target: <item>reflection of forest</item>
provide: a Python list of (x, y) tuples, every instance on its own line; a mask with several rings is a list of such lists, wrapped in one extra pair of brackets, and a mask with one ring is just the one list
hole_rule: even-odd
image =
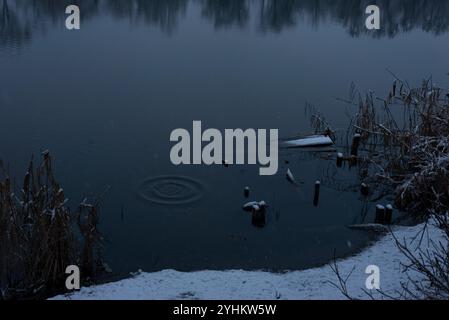
[(16, 46), (31, 38), (34, 32), (47, 29), (52, 23), (63, 23), (65, 7), (70, 4), (78, 4), (82, 11), (82, 18), (86, 20), (95, 17), (101, 13), (110, 14), (117, 19), (126, 19), (133, 23), (141, 22), (157, 27), (166, 32), (173, 32), (176, 28), (178, 20), (184, 16), (188, 3), (199, 6), (203, 17), (217, 28), (223, 28), (232, 26), (243, 27), (249, 23), (250, 17), (254, 16), (259, 30), (263, 32), (278, 32), (295, 25), (301, 18), (317, 27), (322, 21), (331, 21), (343, 26), (353, 36), (358, 36), (368, 32), (364, 26), (365, 16), (364, 12), (367, 5), (376, 3), (382, 9), (381, 30), (372, 34), (379, 37), (384, 36), (393, 37), (398, 34), (417, 28), (436, 34), (446, 32), (449, 28), (449, 1), (432, 0), (272, 0), (0, 0), (0, 45), (10, 44)]

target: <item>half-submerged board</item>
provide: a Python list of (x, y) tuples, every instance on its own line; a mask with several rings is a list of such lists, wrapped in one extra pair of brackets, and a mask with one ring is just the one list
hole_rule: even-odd
[(284, 141), (283, 145), (288, 148), (302, 148), (321, 147), (332, 146), (334, 143), (330, 137), (322, 135), (313, 135), (315, 136), (311, 136), (299, 139), (293, 140)]

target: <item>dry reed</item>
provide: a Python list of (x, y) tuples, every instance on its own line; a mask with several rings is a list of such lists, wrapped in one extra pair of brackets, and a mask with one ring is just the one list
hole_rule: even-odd
[(96, 260), (98, 256), (95, 251), (101, 238), (97, 230), (98, 220), (98, 212), (97, 205), (88, 205), (85, 201), (81, 204), (78, 211), (74, 215), (70, 212), (63, 190), (54, 177), (51, 159), (49, 152), (44, 152), (42, 165), (35, 167), (34, 161), (31, 160), (20, 189), (16, 191), (5, 168), (1, 167), (3, 177), (0, 182), (0, 299), (8, 299), (44, 297), (51, 293), (63, 290), (66, 275), (65, 271), (67, 266), (72, 265), (82, 266), (82, 278), (86, 279), (94, 275)]

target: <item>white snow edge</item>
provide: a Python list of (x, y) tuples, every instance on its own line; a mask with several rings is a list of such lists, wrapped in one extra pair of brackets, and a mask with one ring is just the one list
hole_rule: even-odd
[[(341, 292), (331, 283), (338, 283), (337, 277), (327, 264), (326, 266), (300, 271), (292, 271), (280, 274), (260, 271), (245, 271), (239, 270), (217, 271), (180, 272), (173, 270), (167, 270), (151, 273), (141, 273), (131, 278), (107, 284), (84, 288), (74, 293), (54, 297), (55, 300), (152, 300), (198, 299), (219, 300), (272, 300), (277, 299), (300, 300), (334, 300), (345, 299)], [(338, 267), (342, 275), (346, 276), (351, 273), (347, 285), (352, 297), (360, 299), (371, 299), (364, 290), (366, 280), (369, 275), (364, 273), (368, 265), (377, 265), (380, 269), (380, 289), (384, 292), (397, 297), (403, 283), (408, 282), (408, 275), (419, 282), (419, 275), (404, 272), (403, 264), (407, 263), (407, 260), (397, 247), (393, 235), (390, 233), (357, 255), (338, 261)], [(394, 227), (392, 231), (395, 237), (403, 243), (404, 241), (412, 247), (417, 249), (420, 238), (415, 236), (422, 230), (423, 224), (412, 227)], [(443, 232), (434, 225), (429, 224), (420, 248), (424, 249), (429, 246), (429, 239), (447, 244)], [(373, 292), (375, 297), (383, 298), (378, 292)]]

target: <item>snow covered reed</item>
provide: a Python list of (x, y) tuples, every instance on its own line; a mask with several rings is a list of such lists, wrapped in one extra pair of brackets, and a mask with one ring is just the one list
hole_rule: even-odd
[(33, 159), (30, 163), (24, 178), (22, 187), (17, 191), (6, 170), (0, 162), (0, 300), (34, 297), (43, 297), (61, 290), (65, 282), (65, 270), (70, 265), (80, 266), (84, 278), (93, 275), (96, 256), (95, 249), (100, 238), (97, 228), (98, 220), (97, 206), (83, 203), (75, 214), (70, 213), (64, 191), (54, 178), (50, 154), (44, 151), (42, 165), (35, 168)]
[(406, 82), (396, 79), (386, 99), (380, 99), (372, 93), (358, 99), (358, 112), (352, 120), (348, 132), (348, 137), (358, 133), (361, 137), (361, 152), (358, 156), (358, 163), (362, 164), (364, 171), (363, 182), (381, 186), (388, 194), (393, 190), (396, 196), (395, 205), (400, 209), (408, 212), (418, 218), (431, 212), (444, 213), (449, 206), (449, 97), (447, 91), (438, 87), (430, 80), (425, 80), (419, 88), (411, 88)]
[[(438, 87), (430, 80), (423, 81), (421, 87), (413, 88), (397, 77), (386, 99), (380, 99), (372, 93), (358, 99), (358, 112), (352, 120), (346, 136), (361, 135), (361, 151), (357, 157), (357, 163), (360, 168), (360, 177), (363, 183), (378, 186), (378, 195), (395, 193), (395, 207), (408, 213), (408, 216), (420, 221), (430, 221), (438, 226), (445, 235), (443, 241), (437, 240), (429, 236), (427, 222), (415, 238), (423, 240), (427, 235), (427, 241), (431, 244), (427, 249), (417, 252), (401, 239), (396, 238), (396, 245), (408, 261), (403, 265), (406, 271), (410, 270), (419, 275), (411, 277), (403, 285), (403, 293), (395, 298), (436, 299), (447, 299), (449, 295), (449, 225), (448, 221), (449, 195), (449, 92)], [(391, 205), (386, 208), (378, 205), (376, 217), (379, 221), (387, 212), (387, 219), (391, 220), (390, 216), (393, 209)], [(381, 102), (379, 107), (376, 101)]]

